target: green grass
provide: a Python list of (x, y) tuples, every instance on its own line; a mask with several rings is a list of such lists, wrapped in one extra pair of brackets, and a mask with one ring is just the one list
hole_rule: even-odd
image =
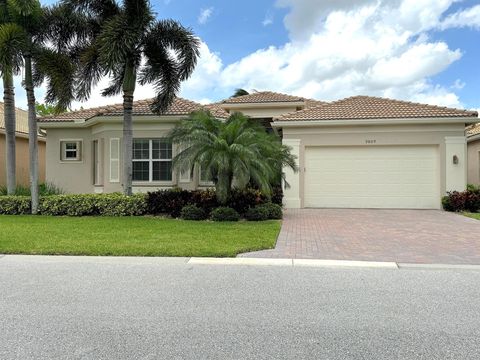
[(465, 216), (479, 220), (480, 220), (480, 213), (472, 213), (466, 212), (462, 214), (465, 215)]
[(200, 256), (230, 257), (242, 252), (273, 248), (280, 229), (280, 221), (224, 223), (199, 221), (188, 221), (149, 217), (60, 217), (34, 216), (4, 216), (0, 217), (0, 254), (95, 255), (128, 256)]

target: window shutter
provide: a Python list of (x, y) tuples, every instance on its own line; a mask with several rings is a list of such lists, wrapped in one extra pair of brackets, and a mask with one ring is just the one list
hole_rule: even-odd
[(111, 138), (110, 141), (110, 182), (112, 183), (116, 183), (120, 182), (120, 139), (118, 138)]

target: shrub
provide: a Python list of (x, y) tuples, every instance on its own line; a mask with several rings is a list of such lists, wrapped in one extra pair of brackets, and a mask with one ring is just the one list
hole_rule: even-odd
[[(45, 196), (61, 194), (64, 192), (59, 188), (52, 184), (48, 183), (43, 183), (39, 185), (39, 195), (41, 196)], [(15, 190), (15, 195), (20, 196), (30, 196), (31, 194), (30, 189), (28, 186), (18, 185)], [(3, 186), (1, 187), (0, 188), (0, 196), (7, 195), (7, 188)]]
[(146, 204), (145, 195), (141, 194), (137, 194), (129, 197), (117, 193), (112, 194), (92, 194), (70, 195), (53, 195), (40, 198), (39, 209), (39, 213), (43, 215), (60, 216), (94, 216), (98, 215), (105, 216), (137, 216), (145, 214), (146, 210)]
[(461, 192), (454, 191), (450, 192), (446, 196), (442, 198), (442, 203), (444, 210), (458, 212), (463, 211), (476, 212), (480, 210), (480, 189), (469, 188), (465, 191)]
[(268, 219), (269, 217), (269, 212), (267, 208), (263, 206), (255, 206), (257, 207), (250, 208), (245, 214), (245, 218), (250, 221), (263, 221)]
[(232, 190), (230, 199), (228, 202), (228, 206), (236, 210), (240, 214), (245, 214), (249, 208), (252, 208), (267, 201), (266, 198), (262, 195), (260, 191), (252, 188), (246, 188), (248, 189), (240, 190), (236, 189)]
[(283, 215), (282, 207), (280, 205), (272, 203), (266, 203), (261, 205), (257, 207), (265, 208), (268, 214), (268, 219), (282, 219)]
[(232, 208), (228, 207), (218, 207), (211, 212), (211, 217), (213, 221), (238, 221), (240, 218), (240, 216), (236, 210)]
[(31, 210), (31, 204), (29, 196), (0, 196), (0, 214), (7, 215), (22, 215), (29, 214)]
[(97, 195), (96, 204), (95, 204), (98, 215), (107, 216), (140, 216), (145, 214), (147, 209), (146, 196), (145, 194), (136, 194), (131, 196), (127, 196), (117, 193), (112, 194)]
[(183, 207), (191, 203), (192, 192), (190, 191), (179, 189), (173, 189), (171, 190), (162, 190), (154, 192), (149, 192), (147, 195), (147, 212), (154, 215), (163, 214), (168, 214), (175, 218), (180, 216), (181, 211)]
[(205, 220), (207, 217), (205, 211), (201, 208), (200, 208), (195, 205), (187, 205), (182, 208), (180, 217), (185, 220)]

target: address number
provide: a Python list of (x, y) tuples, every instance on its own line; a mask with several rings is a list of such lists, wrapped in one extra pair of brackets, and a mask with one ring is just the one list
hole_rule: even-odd
[(366, 141), (365, 139), (365, 143), (368, 144), (375, 144), (376, 142), (376, 140), (367, 139)]

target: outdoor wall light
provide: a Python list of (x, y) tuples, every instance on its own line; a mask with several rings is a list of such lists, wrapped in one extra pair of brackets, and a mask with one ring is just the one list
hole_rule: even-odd
[(453, 158), (453, 164), (456, 165), (459, 163), (459, 159), (457, 155), (454, 155)]

